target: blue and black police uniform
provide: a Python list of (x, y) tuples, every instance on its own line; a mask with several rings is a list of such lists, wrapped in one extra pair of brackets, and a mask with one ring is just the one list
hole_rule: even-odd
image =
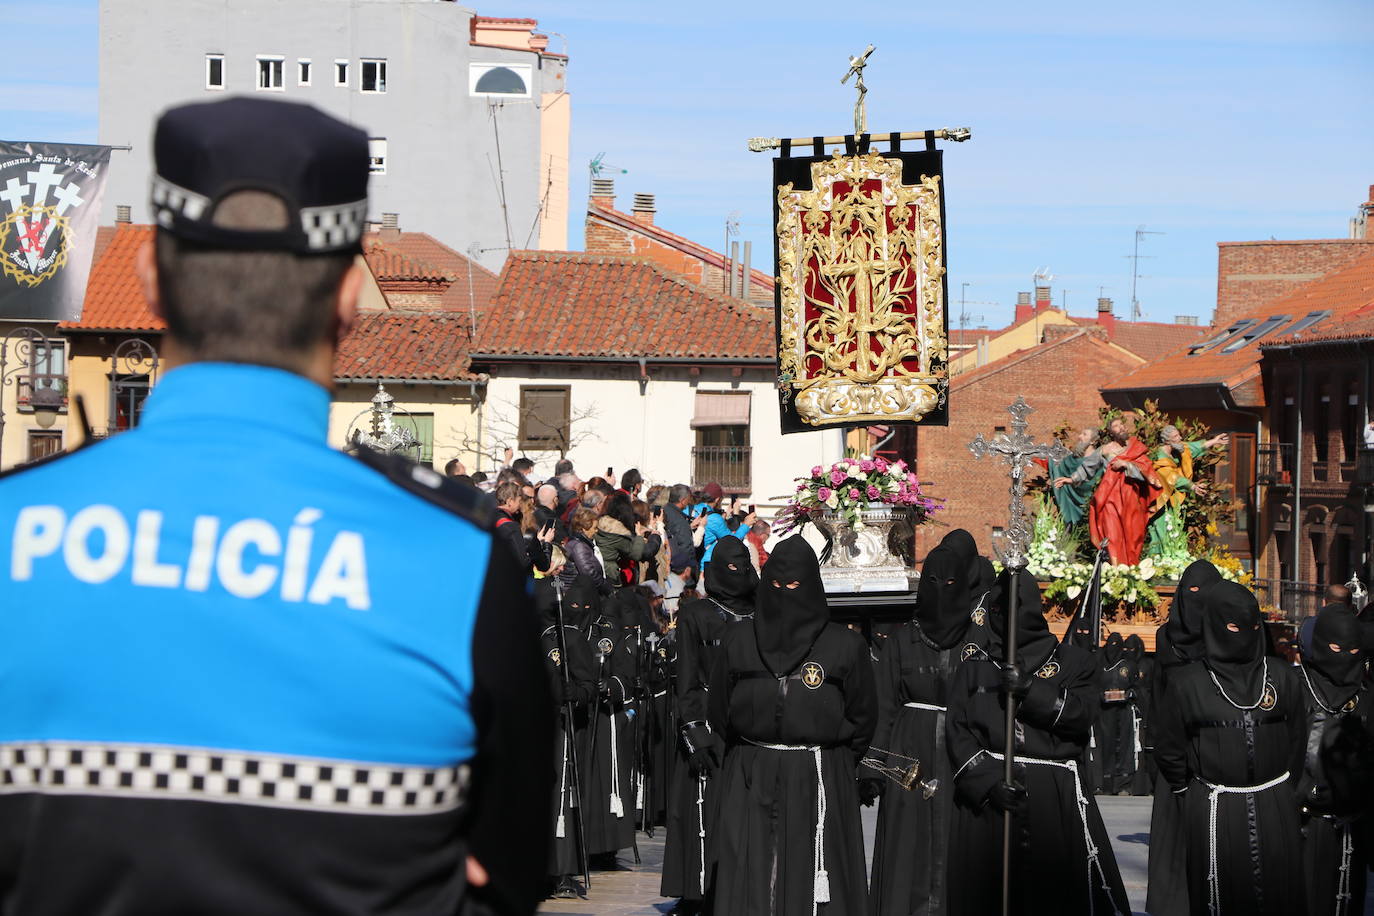
[[(330, 396), (324, 388), (292, 372), (247, 364), (192, 363), (170, 370), (150, 395), (138, 428), (0, 480), (0, 914), (454, 914), (485, 905), (501, 912), (532, 912), (539, 896), (552, 778), (552, 712), (527, 582), (514, 557), (492, 540), (490, 503), (476, 491), (399, 458), (346, 456), (325, 444)], [(482, 892), (466, 887), (465, 857), (481, 860), (492, 880)], [(218, 102), (218, 118), (272, 118), (270, 109), (226, 110)], [(331, 120), (351, 145), (366, 154), (366, 137)]]

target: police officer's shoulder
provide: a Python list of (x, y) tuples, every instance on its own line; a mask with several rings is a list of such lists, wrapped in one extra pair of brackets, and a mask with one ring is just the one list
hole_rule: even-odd
[(429, 467), (422, 465), (402, 456), (383, 453), (361, 445), (354, 455), (362, 464), (379, 473), (401, 488), (468, 521), (483, 530), (492, 530), (495, 516), (495, 503), (492, 496), (474, 487), (443, 475)]
[(60, 451), (44, 457), (19, 464), (0, 472), (0, 480), (14, 477), (28, 472), (50, 467), (64, 459), (69, 458), (90, 448), (96, 443), (104, 440), (96, 440), (87, 438), (81, 445)]

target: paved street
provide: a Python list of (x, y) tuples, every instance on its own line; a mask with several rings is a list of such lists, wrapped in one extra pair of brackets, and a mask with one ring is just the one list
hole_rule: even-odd
[[(593, 892), (587, 901), (556, 900), (547, 902), (539, 911), (547, 916), (571, 916), (575, 914), (606, 914), (610, 916), (659, 916), (670, 909), (674, 902), (660, 897), (658, 891), (663, 848), (663, 833), (658, 830), (656, 839), (650, 840), (640, 837), (641, 866), (635, 868), (629, 858), (623, 856), (620, 861), (634, 870), (611, 873), (593, 873)], [(1146, 869), (1151, 799), (1102, 797), (1099, 801), (1108, 833), (1111, 838), (1133, 910), (1143, 914), (1146, 885)], [(864, 809), (865, 840), (871, 852), (877, 809)]]

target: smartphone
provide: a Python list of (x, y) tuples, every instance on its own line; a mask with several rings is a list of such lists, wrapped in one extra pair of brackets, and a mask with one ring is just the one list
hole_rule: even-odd
[(652, 507), (651, 514), (652, 516), (657, 517), (662, 515), (662, 506), (657, 506)]
[(613, 480), (614, 476), (613, 468), (608, 466), (606, 473), (606, 477), (609, 482)]
[(748, 508), (748, 514), (757, 514), (756, 505), (750, 504)]

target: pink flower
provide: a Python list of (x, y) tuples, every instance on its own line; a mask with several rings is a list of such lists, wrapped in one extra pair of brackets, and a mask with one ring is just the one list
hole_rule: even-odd
[(849, 491), (849, 498), (854, 499), (859, 499), (861, 494), (859, 488), (851, 488)]
[(864, 460), (860, 462), (860, 469), (865, 472), (872, 472), (875, 468), (875, 463), (871, 460)]
[(886, 472), (889, 466), (887, 461), (881, 457), (874, 460), (875, 468), (880, 472)]
[(815, 477), (819, 477), (824, 472), (822, 466), (816, 465), (811, 470), (811, 476)]
[(833, 485), (838, 486), (843, 483), (847, 476), (843, 470), (832, 470), (830, 476), (830, 480)]
[(917, 486), (919, 482), (916, 474), (914, 473), (908, 473), (907, 480), (913, 487)]
[(796, 487), (796, 492), (802, 492), (807, 489), (807, 485), (804, 483), (798, 483)]
[(905, 471), (906, 467), (905, 460), (899, 459), (890, 466), (899, 473)]
[(832, 493), (831, 489), (823, 486), (819, 488), (817, 494), (818, 498), (822, 501), (828, 500)]
[(867, 495), (869, 499), (878, 499), (880, 496), (880, 490), (875, 486), (870, 485), (867, 489)]

